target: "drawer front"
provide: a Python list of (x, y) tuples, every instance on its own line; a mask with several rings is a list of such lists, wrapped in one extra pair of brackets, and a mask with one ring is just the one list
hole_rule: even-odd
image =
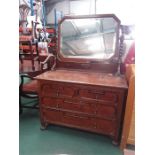
[(101, 103), (84, 101), (69, 99), (65, 99), (50, 97), (42, 97), (41, 107), (42, 106), (51, 108), (64, 109), (62, 110), (67, 110), (75, 112), (81, 112), (79, 113), (89, 114), (94, 116), (103, 117), (109, 119), (114, 119), (116, 116), (116, 107), (114, 106), (108, 106), (104, 105)]
[(73, 97), (75, 95), (76, 91), (76, 89), (69, 86), (63, 86), (63, 89), (59, 91), (59, 96), (63, 96), (62, 97), (64, 96), (65, 97)]
[(97, 131), (107, 134), (110, 134), (111, 136), (115, 135), (116, 127), (115, 126), (116, 122), (112, 121), (105, 120), (103, 119), (96, 119), (96, 121), (95, 119), (96, 123), (95, 127)]
[(43, 117), (44, 121), (50, 123), (55, 123), (60, 125), (64, 125), (72, 127), (75, 127), (80, 129), (84, 129), (92, 131), (109, 135), (114, 136), (114, 135), (116, 131), (115, 126), (115, 122), (102, 119), (92, 118), (94, 117), (89, 117), (82, 115), (77, 114), (70, 112), (64, 112), (57, 110), (52, 110), (42, 109)]
[(97, 111), (96, 109), (96, 115), (100, 117), (104, 117), (110, 119), (115, 119), (116, 117), (116, 107), (114, 106), (106, 106), (100, 103), (99, 102), (96, 106)]
[(41, 99), (42, 103), (41, 101), (42, 106), (52, 108), (54, 108), (66, 110), (77, 112), (91, 114), (96, 114), (96, 105), (95, 103), (91, 103), (77, 100), (65, 99), (56, 98), (50, 97), (42, 97), (42, 101)]
[(73, 97), (73, 94), (74, 96), (76, 92), (76, 88), (72, 88), (71, 86), (67, 86), (59, 84), (44, 84), (42, 88), (42, 93), (40, 93), (44, 96), (55, 96), (53, 97), (57, 96), (58, 98), (58, 96)]
[(78, 112), (91, 114), (95, 114), (96, 105), (93, 103), (86, 102), (77, 100), (74, 100), (64, 99), (63, 102), (60, 103), (59, 107), (66, 110), (76, 111)]
[(61, 120), (61, 116), (59, 112), (60, 111), (54, 110), (52, 110), (42, 109), (42, 112), (44, 121), (51, 122), (60, 122)]
[(90, 90), (86, 89), (81, 89), (79, 93), (80, 97), (84, 98), (93, 99), (99, 100), (112, 102), (113, 103), (117, 101), (118, 100), (118, 96), (116, 92), (111, 92), (106, 90), (102, 90), (94, 89), (95, 90), (91, 89)]
[(43, 97), (41, 101), (42, 106), (46, 106), (56, 108), (58, 108), (58, 106), (61, 101), (62, 100), (58, 98), (44, 97)]
[(62, 117), (61, 119), (62, 123), (67, 124), (68, 124), (79, 127), (86, 128), (93, 128), (94, 125), (92, 119), (89, 117), (84, 116), (68, 112), (62, 112)]
[(44, 84), (42, 88), (42, 93), (40, 93), (44, 96), (50, 96), (48, 97), (53, 96), (58, 96), (59, 92), (63, 89), (61, 86), (55, 84), (51, 85), (47, 84), (49, 85), (45, 84)]

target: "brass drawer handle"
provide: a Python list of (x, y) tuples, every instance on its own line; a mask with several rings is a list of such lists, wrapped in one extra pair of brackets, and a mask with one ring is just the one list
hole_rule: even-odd
[(95, 130), (97, 127), (97, 123), (95, 123), (94, 126)]
[(94, 91), (90, 90), (88, 90), (88, 93), (98, 94), (103, 95), (105, 95), (105, 92), (101, 91), (103, 92), (97, 91), (92, 90)]
[(74, 104), (72, 103), (74, 102), (65, 100), (62, 102), (67, 103), (69, 103)]
[(83, 102), (82, 101), (78, 102), (74, 102), (65, 100), (62, 102), (72, 104), (76, 104), (81, 105)]
[(58, 97), (59, 96), (59, 92), (56, 92), (56, 96)]
[(71, 117), (77, 118), (86, 119), (86, 117), (76, 115), (72, 114), (68, 114), (64, 113), (64, 117), (68, 117), (66, 116)]
[(88, 69), (90, 66), (90, 64), (81, 64), (81, 66)]
[(97, 114), (97, 110), (95, 110), (94, 114), (95, 112), (95, 116)]

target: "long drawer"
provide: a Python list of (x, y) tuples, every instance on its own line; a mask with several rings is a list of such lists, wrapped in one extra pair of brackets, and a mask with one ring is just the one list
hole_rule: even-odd
[(84, 115), (81, 115), (70, 112), (65, 112), (57, 110), (49, 110), (42, 108), (43, 118), (46, 122), (51, 123), (62, 125), (65, 125), (71, 127), (80, 128), (88, 130), (89, 129), (91, 131), (95, 131), (100, 133), (107, 134), (113, 136), (116, 130), (116, 122), (114, 121), (110, 121), (102, 119), (97, 119), (93, 117), (89, 117)]
[(81, 85), (77, 85), (73, 87), (69, 84), (59, 84), (55, 83), (53, 84), (43, 84), (41, 94), (42, 96), (55, 97), (63, 97), (78, 98), (92, 100), (109, 102), (109, 103), (113, 104), (117, 102), (119, 97), (118, 91), (114, 90), (113, 91), (103, 87), (104, 88), (102, 88), (95, 86), (88, 87), (88, 86)]
[(56, 108), (61, 110), (61, 109), (70, 111), (75, 112), (77, 112), (91, 115), (103, 118), (112, 119), (114, 119), (116, 116), (116, 110), (117, 110), (115, 106), (107, 106), (103, 104), (100, 102), (94, 102), (78, 100), (69, 99), (65, 99), (50, 97), (42, 97), (41, 103), (41, 107), (42, 106), (46, 108)]

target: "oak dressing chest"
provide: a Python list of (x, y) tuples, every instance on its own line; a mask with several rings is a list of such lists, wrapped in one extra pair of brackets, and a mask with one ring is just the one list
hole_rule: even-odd
[(55, 58), (56, 56), (55, 68), (36, 77), (38, 81), (40, 104), (40, 119), (42, 128), (46, 128), (48, 124), (53, 124), (75, 128), (110, 136), (115, 144), (119, 143), (123, 118), (127, 92), (127, 84), (124, 75), (119, 75), (120, 49), (121, 42), (120, 37), (120, 21), (114, 14), (108, 14), (104, 15), (74, 16), (67, 16), (62, 19), (59, 24), (58, 39), (58, 49)]

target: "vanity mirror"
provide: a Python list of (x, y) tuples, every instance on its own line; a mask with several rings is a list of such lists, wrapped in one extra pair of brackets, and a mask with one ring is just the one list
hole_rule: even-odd
[(40, 104), (40, 111), (41, 129), (45, 129), (50, 124), (54, 124), (88, 131), (110, 136), (113, 140), (114, 145), (119, 143), (125, 104), (126, 102), (127, 85), (125, 77), (114, 73), (117, 73), (119, 66), (120, 54), (119, 43), (120, 45), (119, 37), (120, 21), (115, 15), (111, 14), (105, 15), (74, 16), (68, 16), (63, 18), (59, 23), (58, 40), (58, 48), (56, 56), (56, 65), (54, 70), (42, 74), (36, 77), (38, 81)]
[[(75, 69), (75, 63), (77, 68), (84, 68), (88, 69), (99, 68), (106, 72), (107, 72), (109, 67), (109, 72), (113, 72), (112, 71), (116, 72), (117, 65), (119, 57), (119, 37), (120, 21), (115, 15), (111, 14), (102, 15), (98, 15), (76, 16), (65, 16), (61, 21), (59, 25), (58, 42), (58, 56), (59, 60), (58, 65), (62, 66), (62, 62), (64, 66), (66, 61), (68, 64), (67, 68), (68, 67), (74, 66)], [(79, 63), (83, 63), (80, 66)], [(115, 66), (112, 65), (115, 64)], [(108, 66), (106, 65), (109, 64)]]

